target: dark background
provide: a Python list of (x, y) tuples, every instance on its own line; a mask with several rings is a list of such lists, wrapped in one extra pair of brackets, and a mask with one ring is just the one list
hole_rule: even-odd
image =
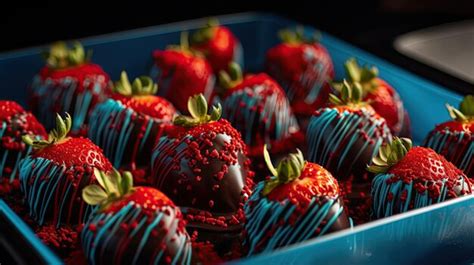
[(474, 91), (472, 85), (414, 61), (399, 54), (392, 47), (392, 42), (395, 37), (406, 32), (440, 24), (474, 18), (474, 1), (470, 0), (418, 0), (414, 1), (406, 0), (338, 1), (301, 1), (297, 0), (281, 2), (274, 1), (265, 3), (255, 1), (249, 2), (234, 0), (183, 2), (185, 1), (145, 1), (137, 0), (124, 3), (103, 3), (87, 0), (85, 1), (49, 1), (29, 5), (22, 3), (23, 7), (13, 6), (11, 1), (0, 4), (0, 51), (22, 48), (64, 39), (71, 39), (106, 33), (208, 16), (250, 11), (271, 12), (314, 26), (382, 57), (405, 68), (455, 90), (465, 93)]

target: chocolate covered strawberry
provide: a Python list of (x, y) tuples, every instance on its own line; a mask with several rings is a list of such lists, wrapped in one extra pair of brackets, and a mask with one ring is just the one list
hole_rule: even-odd
[(243, 204), (251, 193), (254, 173), (249, 169), (250, 163), (246, 156), (246, 147), (239, 134), (226, 119), (221, 119), (221, 106), (216, 107), (208, 114), (208, 105), (203, 95), (199, 94), (189, 99), (188, 104), (191, 116), (178, 116), (174, 121), (175, 126), (159, 141), (152, 154), (152, 178), (150, 183), (168, 196), (181, 208), (188, 223), (187, 228), (189, 233), (198, 230), (198, 241), (211, 241), (221, 254), (227, 254), (233, 245), (240, 245), (239, 241), (245, 218), (243, 211)]
[(465, 174), (441, 155), (429, 148), (419, 147), (412, 148), (411, 140), (406, 138), (395, 138), (392, 142), (379, 149), (378, 156), (373, 158), (372, 163), (368, 168), (369, 171), (377, 174), (372, 182), (373, 214), (374, 218), (382, 218), (405, 212), (414, 209), (423, 207), (472, 193), (472, 184)]
[(285, 90), (289, 100), (295, 113), (301, 120), (305, 124), (304, 120), (316, 110), (326, 104), (329, 94), (331, 90), (328, 82), (334, 77), (334, 70), (331, 58), (325, 47), (318, 40), (319, 35), (315, 32), (308, 33), (304, 28), (298, 27), (296, 30), (286, 29), (279, 32), (282, 43), (275, 46), (267, 51), (265, 62), (265, 67), (268, 73), (280, 83)]
[(23, 141), (32, 147), (33, 151), (20, 164), (20, 171), (19, 176), (26, 203), (29, 207), (30, 215), (39, 225), (50, 223), (58, 227), (62, 225), (74, 225), (81, 224), (85, 221), (92, 210), (81, 198), (81, 190), (86, 186), (96, 182), (93, 173), (94, 169), (109, 171), (113, 168), (100, 149), (88, 139), (81, 137), (77, 138), (67, 137), (72, 125), (72, 121), (69, 115), (64, 120), (57, 114), (56, 121), (56, 128), (50, 131), (47, 140), (39, 140), (33, 135), (23, 135)]
[(270, 252), (276, 249), (347, 228), (352, 226), (351, 222), (346, 213), (337, 181), (327, 170), (317, 164), (305, 161), (301, 151), (291, 154), (279, 162), (277, 169), (273, 166), (268, 153), (265, 148), (265, 159), (273, 176), (257, 184), (256, 189), (246, 204), (245, 209), (247, 220), (245, 227), (246, 237), (244, 244), (250, 254)]
[(99, 65), (95, 64), (90, 61), (91, 51), (85, 52), (81, 44), (76, 41), (70, 49), (65, 42), (59, 42), (52, 45), (48, 53), (46, 53), (46, 64), (41, 70), (39, 74), (35, 76), (31, 88), (31, 93), (30, 104), (33, 112), (40, 122), (44, 124), (47, 129), (53, 128), (55, 119), (54, 113), (63, 112), (71, 113), (73, 120), (71, 131), (74, 134), (85, 135), (90, 112), (96, 104), (101, 102), (107, 98), (109, 81), (109, 77)]
[(452, 120), (437, 125), (428, 135), (423, 145), (434, 150), (445, 157), (446, 159), (454, 164), (466, 174), (469, 178), (474, 179), (474, 95), (469, 95), (464, 98), (460, 104), (459, 109), (457, 109), (449, 105), (446, 105)]
[[(363, 100), (368, 102), (378, 114), (384, 118), (393, 135), (400, 136), (410, 136), (410, 123), (408, 114), (405, 109), (398, 93), (392, 86), (382, 79), (378, 77), (378, 69), (375, 67), (359, 66), (355, 58), (350, 58), (344, 65), (347, 77), (350, 82), (359, 83), (363, 90)], [(340, 87), (342, 84), (338, 83)]]
[(122, 177), (117, 171), (109, 174), (96, 170), (95, 176), (99, 185), (93, 184), (85, 187), (82, 191), (83, 200), (91, 205), (98, 205), (81, 231), (81, 243), (89, 264), (191, 264), (192, 252), (190, 239), (185, 229), (185, 223), (181, 212), (168, 197), (158, 190), (150, 187), (133, 187), (133, 179), (131, 173), (125, 172)]
[(157, 50), (153, 52), (154, 65), (151, 71), (151, 76), (157, 83), (159, 87), (158, 95), (163, 97), (170, 101), (180, 112), (187, 113), (187, 102), (188, 98), (196, 94), (203, 93), (206, 98), (210, 98), (214, 88), (215, 78), (211, 66), (202, 54), (189, 48), (187, 33), (183, 31), (180, 46), (171, 46), (164, 50)]
[(43, 127), (30, 112), (25, 111), (20, 105), (13, 101), (0, 100), (0, 197), (2, 197), (14, 190), (19, 190), (18, 171), (19, 173), (19, 164), (21, 160), (30, 153), (31, 148), (23, 143), (22, 136), (26, 134), (35, 134), (38, 140), (43, 139), (47, 137), (46, 131)]
[(193, 33), (190, 38), (190, 44), (192, 48), (203, 53), (208, 60), (214, 71), (216, 73), (222, 70), (226, 70), (229, 64), (233, 61), (239, 63), (242, 67), (243, 61), (242, 46), (239, 41), (229, 28), (220, 25), (218, 19), (209, 19), (205, 27), (198, 30)]
[(306, 136), (306, 140), (308, 147), (308, 160), (321, 165), (330, 171), (339, 181), (348, 202), (347, 202), (351, 215), (357, 223), (368, 221), (368, 211), (370, 207), (370, 189), (371, 177), (366, 170), (366, 166), (377, 153), (382, 143), (391, 139), (392, 135), (383, 118), (377, 114), (367, 102), (362, 101), (362, 89), (359, 83), (349, 83), (344, 80), (340, 98), (330, 93), (331, 106), (317, 110), (310, 120)]
[[(249, 155), (259, 171), (266, 171), (265, 165), (263, 160), (262, 151), (265, 144), (269, 145), (271, 154), (276, 157), (284, 155), (298, 147), (304, 140), (304, 136), (300, 130), (285, 93), (278, 83), (264, 73), (249, 75), (243, 77), (240, 68), (237, 64), (233, 63), (229, 66), (228, 73), (221, 71), (220, 76), (220, 82), (223, 90), (220, 94), (220, 99), (223, 107), (222, 116), (230, 122), (242, 135), (243, 139), (249, 148)], [(260, 175), (265, 176), (264, 172)]]
[(111, 98), (100, 104), (95, 108), (91, 115), (91, 120), (88, 135), (92, 141), (104, 150), (104, 154), (109, 158), (114, 167), (133, 171), (135, 178), (142, 178), (148, 169), (151, 157), (151, 153), (153, 148), (163, 134), (165, 127), (171, 125), (173, 119), (176, 114), (176, 110), (170, 102), (163, 98), (153, 95), (159, 90), (150, 77), (144, 76), (137, 77), (131, 84), (125, 71), (121, 73), (120, 81), (116, 82), (112, 89), (113, 93)]

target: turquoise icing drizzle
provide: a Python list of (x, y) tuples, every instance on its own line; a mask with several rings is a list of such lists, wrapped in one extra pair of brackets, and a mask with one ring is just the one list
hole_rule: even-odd
[[(308, 152), (309, 152), (308, 160), (321, 165), (327, 167), (334, 157), (332, 154), (339, 154), (336, 171), (342, 170), (343, 162), (350, 158), (351, 162), (350, 167), (352, 168), (361, 155), (368, 149), (372, 148), (372, 156), (376, 155), (385, 138), (386, 139), (391, 136), (389, 130), (382, 119), (373, 119), (366, 109), (361, 109), (362, 116), (360, 115), (346, 111), (339, 113), (336, 109), (326, 108), (321, 110), (320, 115), (313, 115), (310, 120), (307, 131)], [(348, 153), (355, 148), (360, 148), (355, 157), (348, 157)], [(362, 133), (365, 133), (369, 139), (373, 139), (375, 143), (369, 145), (369, 141), (364, 139)], [(363, 140), (364, 144), (360, 146), (357, 145), (358, 140)], [(377, 136), (376, 132), (382, 130), (382, 136)], [(334, 127), (330, 126), (334, 123)]]
[[(25, 200), (29, 208), (29, 215), (40, 225), (44, 225), (47, 221), (51, 221), (58, 227), (62, 224), (80, 224), (86, 221), (93, 207), (80, 200), (76, 200), (81, 196), (82, 187), (91, 183), (91, 173), (76, 174), (74, 182), (68, 179), (68, 174), (74, 173), (74, 168), (68, 168), (63, 165), (58, 165), (46, 159), (28, 156), (20, 162), (20, 169), (19, 174), (22, 192), (25, 194)], [(74, 216), (78, 216), (76, 220), (72, 220)]]
[[(9, 178), (10, 184), (15, 178), (19, 169), (19, 164), (21, 160), (25, 157), (31, 152), (31, 146), (26, 146), (24, 150), (20, 152), (16, 150), (9, 150), (5, 148), (0, 148), (0, 181), (5, 177)], [(0, 135), (0, 140), (4, 136), (7, 129), (8, 125), (5, 121), (1, 122)], [(4, 171), (6, 166), (13, 166), (8, 174)], [(11, 165), (7, 165), (7, 161), (12, 160), (12, 156), (15, 162)]]
[[(151, 235), (154, 230), (160, 232), (167, 231), (167, 235), (163, 237), (167, 244), (179, 244), (178, 249), (176, 253), (171, 256), (171, 264), (191, 264), (192, 251), (189, 237), (184, 233), (180, 233), (172, 234), (178, 225), (178, 220), (176, 217), (175, 209), (167, 207), (172, 216), (166, 216), (163, 209), (156, 210), (155, 214), (150, 215), (142, 213), (142, 208), (131, 202), (115, 213), (109, 213), (95, 212), (86, 223), (81, 233), (81, 240), (83, 249), (90, 264), (99, 264), (106, 254), (108, 256), (113, 255), (116, 264), (123, 264), (122, 259), (129, 258), (123, 256), (123, 252), (118, 248), (126, 244), (130, 247), (136, 248), (131, 264), (141, 264), (146, 261), (146, 264), (160, 264), (165, 263), (165, 249), (158, 249), (161, 242), (157, 242), (155, 237)], [(122, 224), (130, 225), (135, 222), (138, 224), (128, 234), (123, 231)], [(151, 248), (156, 249), (150, 257), (143, 257), (143, 248)], [(138, 245), (128, 245), (133, 239), (134, 243), (138, 239)], [(168, 227), (164, 228), (158, 225), (163, 221)], [(95, 232), (88, 228), (92, 225), (96, 228)], [(168, 224), (165, 218), (173, 220), (171, 224)], [(109, 250), (116, 250), (116, 253), (110, 253)], [(110, 257), (106, 258), (110, 261)]]
[(453, 163), (460, 169), (464, 171), (471, 179), (474, 175), (469, 175), (469, 172), (474, 172), (474, 157), (473, 159), (474, 152), (474, 137), (463, 132), (452, 132), (447, 129), (443, 131), (435, 131), (430, 134), (424, 142), (424, 146), (431, 148), (438, 153), (444, 155), (447, 159)]
[(104, 81), (100, 80), (100, 76), (96, 78), (86, 78), (82, 85), (85, 89), (78, 90), (79, 85), (77, 80), (69, 77), (64, 78), (57, 82), (50, 79), (43, 80), (39, 75), (34, 78), (32, 85), (32, 91), (41, 101), (37, 103), (38, 109), (35, 113), (37, 117), (43, 124), (47, 128), (54, 128), (55, 116), (57, 112), (67, 112), (71, 115), (73, 122), (71, 132), (76, 133), (80, 131), (86, 122), (89, 110), (93, 107), (94, 97), (104, 97), (101, 94), (106, 85)]
[[(222, 117), (226, 119), (240, 132), (245, 143), (252, 146), (264, 143), (256, 143), (256, 134), (259, 134), (266, 144), (271, 144), (271, 141), (285, 139), (293, 133), (298, 131), (299, 129), (296, 119), (292, 113), (288, 101), (283, 93), (274, 92), (270, 95), (266, 95), (269, 88), (264, 85), (259, 85), (252, 87), (246, 87), (233, 92), (224, 99), (223, 104), (223, 108)], [(257, 106), (264, 106), (260, 111)]]
[[(248, 255), (269, 252), (277, 248), (308, 240), (307, 239), (324, 235), (327, 231), (337, 220), (344, 210), (337, 202), (337, 198), (329, 199), (320, 206), (314, 197), (304, 215), (300, 215), (294, 224), (289, 224), (288, 222), (291, 216), (295, 214), (296, 206), (288, 200), (282, 202), (276, 201), (271, 201), (260, 195), (264, 185), (263, 181), (257, 184), (256, 188), (246, 204), (244, 208), (247, 220), (245, 227), (247, 234), (246, 239), (244, 243), (249, 249)], [(339, 207), (333, 216), (328, 216), (332, 207)], [(270, 231), (274, 232), (269, 237), (267, 233)], [(323, 223), (324, 219), (328, 222)], [(319, 233), (315, 230), (320, 229)]]
[[(375, 218), (381, 218), (391, 216), (398, 213), (402, 213), (410, 210), (410, 203), (413, 209), (420, 208), (444, 201), (447, 199), (449, 187), (445, 185), (447, 181), (445, 178), (437, 183), (440, 188), (440, 195), (436, 198), (432, 198), (429, 194), (427, 190), (421, 193), (414, 188), (413, 179), (408, 184), (400, 180), (394, 182), (390, 181), (395, 175), (388, 173), (386, 174), (379, 174), (373, 179), (372, 184), (373, 214)], [(465, 187), (465, 180), (461, 175), (459, 178), (459, 187)], [(425, 187), (428, 183), (428, 181), (421, 182)]]
[[(96, 144), (103, 149), (105, 155), (112, 163), (114, 167), (119, 168), (124, 165), (124, 156), (128, 146), (134, 146), (137, 140), (139, 141), (138, 150), (136, 150), (135, 155), (139, 154), (146, 148), (153, 148), (149, 146), (144, 146), (150, 137), (154, 137), (160, 134), (158, 127), (163, 121), (151, 118), (143, 118), (139, 119), (132, 109), (126, 107), (119, 101), (108, 99), (104, 103), (98, 104), (91, 114), (89, 124), (88, 137)], [(139, 137), (135, 134), (131, 134), (134, 128), (143, 126), (142, 122), (146, 122), (145, 126), (145, 130), (142, 137)], [(152, 129), (156, 129), (156, 134), (151, 133)], [(132, 157), (132, 161), (135, 161), (136, 157)]]

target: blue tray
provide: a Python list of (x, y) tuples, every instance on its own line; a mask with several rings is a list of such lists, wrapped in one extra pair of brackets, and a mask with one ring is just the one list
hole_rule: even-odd
[[(401, 264), (468, 264), (474, 262), (474, 196), (469, 196), (396, 216), (375, 222), (275, 251), (273, 254), (256, 256), (236, 262), (246, 264), (258, 264), (266, 262), (286, 264), (292, 263), (303, 264)], [(327, 48), (333, 59), (337, 78), (343, 78), (343, 61), (353, 56), (363, 63), (375, 64), (380, 70), (380, 76), (394, 86), (400, 94), (412, 120), (413, 138), (416, 143), (420, 143), (433, 126), (449, 118), (444, 106), (446, 102), (458, 106), (461, 96), (438, 85), (416, 76), (349, 44), (323, 33), (322, 42)], [(93, 37), (80, 40), (86, 46), (94, 50), (93, 60), (102, 66), (114, 79), (118, 79), (121, 70), (125, 69), (133, 76), (148, 73), (151, 65), (151, 52), (157, 48), (164, 48), (171, 43), (178, 43), (180, 31), (196, 29), (205, 24), (205, 19), (195, 20)], [(297, 23), (271, 14), (247, 13), (219, 17), (221, 23), (229, 26), (241, 41), (244, 48), (244, 59), (247, 71), (258, 71), (262, 69), (265, 51), (279, 42), (276, 32), (280, 29)], [(18, 51), (0, 54), (0, 78), (5, 86), (0, 91), (0, 98), (13, 99), (25, 104), (27, 85), (43, 64), (40, 53), (46, 47), (38, 47)]]

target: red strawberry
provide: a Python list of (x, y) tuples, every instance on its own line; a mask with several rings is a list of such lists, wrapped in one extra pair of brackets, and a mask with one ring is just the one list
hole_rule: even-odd
[(75, 225), (80, 224), (86, 220), (92, 208), (87, 206), (80, 198), (80, 192), (83, 187), (95, 182), (93, 175), (93, 170), (98, 169), (110, 172), (112, 166), (102, 153), (101, 149), (93, 144), (89, 139), (67, 137), (72, 124), (70, 115), (64, 120), (57, 114), (57, 127), (50, 132), (47, 140), (37, 140), (30, 135), (22, 137), (25, 143), (32, 146), (35, 150), (20, 163), (20, 179), (26, 202), (29, 206), (31, 217), (40, 225), (50, 222), (57, 227), (63, 224)]
[(377, 68), (373, 67), (370, 68), (366, 66), (362, 67), (358, 65), (357, 61), (353, 58), (352, 58), (345, 62), (345, 68), (347, 76), (350, 82), (359, 83), (363, 89), (363, 100), (369, 102), (376, 112), (385, 119), (393, 135), (400, 136), (410, 136), (410, 123), (408, 115), (404, 108), (399, 95), (393, 87), (379, 77)]
[(181, 44), (178, 48), (173, 46), (163, 51), (159, 50), (153, 51), (154, 65), (151, 74), (152, 78), (157, 81), (160, 88), (157, 94), (167, 99), (176, 106), (179, 111), (183, 113), (187, 113), (187, 108), (186, 103), (189, 97), (196, 94), (203, 93), (208, 99), (211, 95), (214, 87), (215, 78), (210, 65), (203, 55), (190, 50), (187, 43), (187, 33), (182, 33)]
[(76, 42), (71, 50), (66, 44), (61, 41), (52, 45), (50, 50), (47, 54), (46, 64), (34, 79), (31, 88), (32, 91), (30, 100), (30, 104), (33, 112), (44, 125), (47, 129), (54, 127), (54, 121), (55, 117), (52, 113), (63, 112), (67, 112), (71, 113), (74, 121), (71, 128), (73, 134), (80, 135), (84, 135), (87, 129), (88, 119), (90, 112), (96, 104), (105, 100), (109, 92), (109, 76), (105, 73), (101, 67), (90, 62), (91, 51), (85, 53), (84, 49), (80, 43)]
[(91, 205), (99, 205), (88, 220), (81, 232), (81, 240), (84, 252), (90, 264), (160, 264), (169, 263), (190, 264), (192, 252), (190, 239), (185, 229), (185, 222), (179, 209), (171, 200), (158, 190), (148, 187), (133, 187), (133, 179), (131, 173), (125, 172), (122, 177), (117, 171), (108, 175), (96, 170), (96, 177), (99, 185), (89, 185), (82, 190), (82, 196), (84, 201)]
[(214, 71), (217, 73), (222, 70), (226, 70), (229, 64), (233, 61), (238, 62), (241, 66), (243, 62), (242, 47), (239, 41), (230, 30), (229, 28), (219, 25), (219, 21), (215, 19), (210, 19), (205, 27), (195, 32), (191, 35), (190, 42), (192, 48), (201, 52), (206, 56)]
[(18, 188), (19, 188), (18, 177), (19, 166), (20, 160), (30, 153), (30, 148), (22, 142), (22, 136), (26, 134), (36, 134), (41, 139), (48, 137), (43, 127), (30, 112), (25, 111), (20, 105), (13, 101), (0, 100), (0, 197), (10, 193)]
[(385, 145), (379, 149), (379, 155), (372, 160), (372, 164), (367, 170), (377, 174), (373, 180), (372, 185), (373, 211), (374, 217), (379, 218), (385, 217), (433, 204), (472, 193), (472, 184), (468, 178), (455, 166), (449, 162), (442, 156), (438, 154), (430, 148), (418, 147), (412, 148), (411, 140), (406, 138), (396, 138), (391, 143)]
[(173, 200), (183, 211), (188, 222), (188, 231), (199, 231), (199, 241), (209, 241), (213, 243), (221, 254), (226, 254), (231, 249), (233, 244), (239, 244), (239, 239), (245, 218), (243, 212), (243, 204), (250, 194), (253, 186), (253, 172), (249, 170), (250, 161), (246, 158), (246, 147), (239, 134), (225, 119), (220, 119), (221, 109), (214, 106), (211, 115), (207, 115), (208, 109), (207, 103), (202, 94), (189, 98), (188, 105), (192, 117), (184, 116), (178, 116), (174, 122), (176, 126), (166, 136), (161, 138), (154, 150), (152, 156), (152, 185), (161, 190)]
[(453, 120), (442, 123), (438, 125), (430, 132), (425, 140), (424, 145), (433, 149), (460, 168), (466, 175), (472, 179), (474, 179), (474, 161), (473, 157), (474, 153), (474, 95), (467, 95), (460, 104), (459, 110), (449, 105), (447, 105), (448, 110)]
[(294, 31), (287, 29), (279, 32), (282, 43), (268, 50), (266, 57), (265, 66), (269, 74), (277, 80), (284, 88), (295, 113), (299, 117), (308, 117), (318, 108), (324, 106), (328, 99), (329, 94), (331, 90), (328, 81), (334, 78), (334, 73), (333, 64), (329, 54), (323, 45), (318, 42), (317, 35), (313, 32), (313, 36), (305, 36), (305, 28), (298, 28)]
[(224, 90), (220, 94), (223, 107), (223, 117), (228, 120), (242, 135), (243, 139), (249, 148), (249, 155), (252, 159), (258, 171), (262, 171), (261, 176), (267, 176), (263, 172), (267, 172), (262, 157), (262, 152), (264, 143), (272, 147), (270, 151), (275, 157), (284, 155), (298, 147), (304, 140), (304, 136), (300, 130), (285, 93), (278, 83), (264, 73), (242, 76), (241, 70), (238, 64), (232, 63), (229, 67), (229, 73), (221, 71), (219, 78), (221, 86)]
[(264, 153), (266, 161), (273, 177), (259, 183), (245, 207), (245, 212), (248, 220), (245, 226), (246, 236), (245, 246), (248, 250), (250, 255), (255, 253), (270, 252), (277, 248), (304, 241), (304, 240), (324, 235), (330, 232), (336, 231), (351, 227), (351, 223), (344, 209), (344, 205), (337, 181), (332, 176), (327, 170), (317, 164), (306, 162), (301, 152), (292, 154), (280, 161), (276, 170), (272, 164), (268, 152), (265, 147)]
[(152, 149), (163, 134), (165, 127), (171, 125), (173, 119), (176, 114), (176, 111), (173, 105), (165, 99), (154, 95), (158, 88), (153, 82), (150, 77), (142, 76), (135, 79), (132, 84), (129, 81), (126, 73), (122, 72), (120, 81), (116, 82), (113, 88), (113, 93), (112, 98), (98, 105), (91, 115), (91, 121), (88, 136), (99, 146), (104, 149), (104, 153), (112, 162), (114, 167), (134, 171), (136, 178), (142, 178), (146, 175), (150, 162)]

